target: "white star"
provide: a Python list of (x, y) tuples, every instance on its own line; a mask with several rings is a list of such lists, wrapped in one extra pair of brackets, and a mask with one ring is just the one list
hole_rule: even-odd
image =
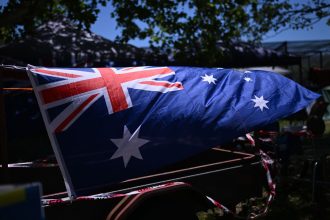
[(247, 82), (249, 82), (253, 80), (249, 77), (244, 77), (244, 80)]
[(215, 82), (217, 79), (212, 76), (214, 75), (209, 75), (205, 74), (205, 76), (201, 76), (201, 77), (203, 80), (201, 81), (205, 81), (209, 83), (209, 84), (214, 83), (212, 84), (217, 84)]
[(143, 160), (143, 158), (140, 152), (139, 148), (145, 144), (149, 142), (149, 140), (141, 139), (137, 136), (139, 136), (140, 127), (139, 126), (133, 134), (132, 135), (126, 126), (124, 126), (123, 138), (119, 139), (111, 139), (111, 140), (117, 147), (117, 149), (110, 159), (113, 159), (121, 157), (123, 158), (124, 166), (126, 167), (131, 157), (134, 157)]
[(255, 96), (255, 99), (250, 99), (254, 102), (255, 102), (254, 108), (255, 107), (259, 107), (261, 110), (262, 112), (264, 107), (265, 108), (269, 109), (267, 105), (266, 104), (270, 101), (264, 100), (263, 96), (259, 97)]

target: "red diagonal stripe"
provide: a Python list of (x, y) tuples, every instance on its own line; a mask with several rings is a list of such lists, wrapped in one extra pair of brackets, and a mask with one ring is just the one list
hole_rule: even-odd
[[(152, 69), (147, 69), (139, 70), (135, 72), (128, 72), (124, 74), (117, 74), (115, 75), (117, 80), (121, 83), (132, 81), (138, 79), (144, 78), (151, 77), (158, 75), (168, 74), (173, 72), (174, 71), (169, 68), (165, 67), (166, 68)], [(100, 70), (102, 71), (102, 67)]]
[(62, 77), (75, 78), (80, 77), (80, 75), (72, 74), (61, 72), (49, 70), (43, 69), (33, 69), (33, 71), (50, 75)]
[(174, 83), (165, 82), (157, 81), (142, 81), (144, 82), (140, 82), (140, 84), (152, 85), (153, 86), (162, 86), (168, 88), (177, 87), (179, 89), (183, 89), (183, 87), (181, 83), (176, 83), (178, 82)]
[(91, 91), (105, 87), (105, 83), (103, 79), (100, 77), (99, 78), (89, 79), (71, 83), (68, 84), (46, 89), (41, 91), (40, 93), (43, 98), (44, 104), (46, 104), (59, 100), (67, 98), (73, 96), (83, 94), (83, 93)]
[(62, 131), (77, 115), (97, 96), (97, 94), (94, 94), (89, 97), (79, 106), (60, 124), (55, 130), (55, 133), (58, 133)]
[(124, 68), (119, 71), (125, 71), (130, 70), (135, 68), (137, 67), (126, 67), (128, 68)]

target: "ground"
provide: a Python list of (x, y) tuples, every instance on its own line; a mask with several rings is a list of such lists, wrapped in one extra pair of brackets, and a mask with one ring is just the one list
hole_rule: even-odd
[[(263, 220), (284, 220), (288, 219), (293, 220), (330, 220), (330, 121), (326, 121), (326, 131), (321, 137), (313, 138), (301, 138), (302, 142), (302, 151), (290, 157), (290, 161), (286, 175), (284, 175), (279, 166), (277, 174), (275, 180), (277, 184), (276, 196), (268, 212), (265, 216), (257, 218)], [(237, 205), (235, 211), (244, 219), (246, 219), (247, 213), (264, 211), (266, 194), (263, 198), (252, 198)], [(214, 219), (236, 219), (230, 216), (223, 216), (209, 210), (209, 213), (199, 217), (199, 219), (209, 220)], [(318, 165), (314, 169), (315, 161), (318, 161)], [(317, 182), (313, 183), (313, 176)]]
[[(278, 181), (277, 195), (267, 216), (262, 219), (296, 219), (309, 220), (330, 219), (330, 121), (326, 121), (326, 132), (322, 137), (317, 138), (313, 141), (306, 139), (303, 142), (303, 151), (301, 155), (296, 155), (292, 157), (287, 177), (280, 177)], [(313, 165), (316, 160), (320, 160), (323, 156), (324, 163), (323, 164), (319, 162), (319, 167), (316, 172), (316, 179), (328, 183), (316, 184), (314, 188), (312, 180), (313, 176)], [(328, 159), (324, 160), (326, 155), (328, 155)]]

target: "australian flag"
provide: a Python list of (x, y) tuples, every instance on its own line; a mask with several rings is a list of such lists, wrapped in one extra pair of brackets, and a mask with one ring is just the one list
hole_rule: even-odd
[(264, 71), (242, 71), (218, 68), (162, 67), (98, 68), (42, 68), (29, 66), (28, 71), (48, 132), (51, 142), (65, 179), (69, 193), (74, 196), (86, 193), (89, 188), (103, 187), (133, 177), (141, 175), (161, 167), (186, 158), (209, 148), (226, 143), (234, 138), (294, 113), (308, 105), (319, 96), (294, 82), (278, 74)]

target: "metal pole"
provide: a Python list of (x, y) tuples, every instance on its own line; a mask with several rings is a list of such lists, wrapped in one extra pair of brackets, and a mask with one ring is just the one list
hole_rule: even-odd
[(324, 53), (320, 52), (320, 68), (323, 68), (323, 54)]

